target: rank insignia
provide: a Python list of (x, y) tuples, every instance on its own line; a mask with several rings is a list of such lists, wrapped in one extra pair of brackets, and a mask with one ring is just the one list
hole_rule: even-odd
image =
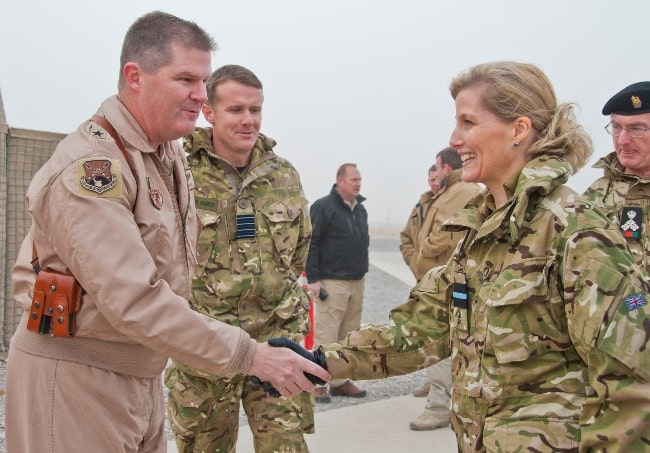
[(467, 284), (463, 283), (455, 282), (453, 284), (452, 298), (453, 306), (457, 308), (455, 311), (456, 315), (456, 322), (459, 329), (463, 331), (468, 331), (468, 311), (469, 307), (468, 290)]
[(152, 179), (149, 176), (145, 179), (147, 180), (148, 192), (152, 203), (158, 210), (162, 209), (164, 199), (162, 193), (157, 189), (153, 185)]
[(454, 282), (453, 285), (453, 290), (452, 294), (453, 302), (453, 306), (465, 309), (468, 309), (468, 299), (467, 284)]
[(625, 299), (625, 303), (628, 311), (632, 311), (637, 309), (643, 306), (647, 303), (645, 299), (642, 294), (639, 293)]
[(624, 237), (632, 239), (639, 239), (641, 234), (642, 214), (642, 209), (639, 207), (628, 207), (623, 207), (620, 220), (620, 229)]
[(78, 184), (79, 192), (84, 195), (99, 197), (116, 197), (121, 196), (121, 178), (119, 162), (112, 159), (82, 159), (77, 162)]

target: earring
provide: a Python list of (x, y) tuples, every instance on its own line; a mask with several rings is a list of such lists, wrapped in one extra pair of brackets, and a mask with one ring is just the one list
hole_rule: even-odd
[(519, 142), (514, 142), (514, 147), (518, 147), (519, 146)]

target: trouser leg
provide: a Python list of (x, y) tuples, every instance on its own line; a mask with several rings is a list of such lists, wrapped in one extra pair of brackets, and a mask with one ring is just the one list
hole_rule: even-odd
[(308, 448), (304, 438), (304, 433), (314, 433), (314, 418), (313, 414), (314, 400), (313, 393), (303, 392), (290, 398), (275, 398), (269, 396), (257, 386), (252, 385), (249, 378), (246, 378), (242, 398), (242, 405), (247, 415), (250, 428), (254, 437), (255, 453), (308, 453)]
[(430, 383), (430, 387), (425, 408), (426, 411), (437, 417), (449, 417), (450, 413), (450, 403), (452, 383), (451, 372), (451, 359), (450, 357), (427, 368), (427, 375)]
[(166, 451), (167, 442), (164, 433), (164, 404), (161, 378), (140, 378), (116, 373), (82, 364), (32, 355), (11, 347), (8, 359), (7, 390), (5, 397), (6, 444), (7, 451), (17, 452), (48, 451), (96, 451), (136, 453), (157, 453)]

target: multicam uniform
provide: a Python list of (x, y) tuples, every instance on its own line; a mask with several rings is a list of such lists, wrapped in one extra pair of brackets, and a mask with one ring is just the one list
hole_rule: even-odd
[(650, 180), (626, 173), (624, 168), (619, 162), (614, 151), (607, 156), (600, 159), (593, 168), (603, 168), (605, 175), (594, 182), (583, 195), (592, 201), (616, 224), (620, 226), (621, 232), (626, 238), (629, 247), (636, 259), (637, 264), (650, 273)]
[[(311, 234), (311, 224), (298, 173), (289, 162), (277, 156), (272, 150), (277, 142), (260, 134), (253, 149), (250, 164), (241, 173), (213, 152), (212, 128), (199, 128), (185, 139), (184, 145), (196, 184), (196, 204), (203, 229), (199, 238), (197, 252), (199, 264), (192, 285), (190, 304), (198, 312), (242, 328), (260, 342), (280, 335), (299, 342), (309, 331), (309, 299), (298, 280), (303, 270)], [(285, 451), (296, 452), (307, 451), (302, 432), (313, 432), (313, 394), (304, 392), (291, 398), (272, 398), (252, 383), (250, 377), (239, 375), (229, 378), (222, 378), (175, 361), (166, 374), (166, 384), (170, 390), (169, 414), (180, 451), (233, 451), (237, 438), (240, 399), (248, 416), (257, 452)]]
[(374, 379), (413, 371), (451, 355), (454, 380), (452, 422), (461, 452), (576, 451), (639, 452), (650, 451), (650, 372), (648, 284), (615, 227), (585, 200), (564, 186), (570, 170), (569, 164), (540, 156), (526, 164), (518, 178), (507, 183), (509, 202), (497, 209), (490, 194), (456, 214), (444, 224), (448, 230), (464, 229), (468, 232), (448, 265), (432, 269), (412, 291), (408, 301), (392, 310), (390, 325), (361, 327), (339, 344), (323, 345), (330, 373), (336, 378)]
[[(400, 248), (404, 260), (413, 273), (417, 281), (421, 280), (428, 270), (436, 266), (444, 265), (451, 257), (458, 242), (463, 236), (463, 232), (439, 231), (441, 224), (455, 212), (463, 208), (481, 189), (478, 184), (461, 182), (462, 169), (454, 169), (446, 178), (442, 187), (435, 195), (430, 191), (423, 194), (414, 208), (404, 229), (400, 234), (401, 241)], [(437, 418), (449, 419), (450, 410), (449, 405), (452, 383), (450, 371), (451, 359), (448, 358), (427, 368), (427, 375), (430, 385), (424, 411)]]

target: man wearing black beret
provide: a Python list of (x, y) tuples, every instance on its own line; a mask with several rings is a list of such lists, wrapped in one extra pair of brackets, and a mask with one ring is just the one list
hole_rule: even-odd
[(610, 115), (610, 122), (604, 127), (612, 137), (615, 150), (595, 163), (594, 168), (603, 168), (604, 176), (596, 180), (584, 194), (607, 214), (619, 227), (629, 246), (636, 258), (637, 263), (650, 273), (650, 81), (642, 81), (628, 86), (617, 93), (607, 101), (602, 110), (602, 115)]

